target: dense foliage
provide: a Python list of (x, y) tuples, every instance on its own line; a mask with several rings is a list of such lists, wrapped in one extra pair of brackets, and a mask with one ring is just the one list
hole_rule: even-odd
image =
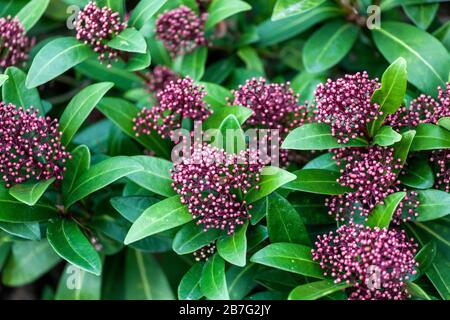
[[(450, 7), (446, 0), (133, 0), (0, 0), (0, 275), (0, 298), (75, 299), (421, 299), (450, 299)], [(251, 135), (256, 132), (269, 132), (267, 141)]]

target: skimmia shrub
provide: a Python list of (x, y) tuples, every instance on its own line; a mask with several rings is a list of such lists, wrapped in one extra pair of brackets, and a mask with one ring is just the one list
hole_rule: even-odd
[(450, 80), (450, 7), (448, 1), (428, 1), (176, 0), (105, 1), (51, 0), (0, 0), (0, 298), (66, 299), (295, 300), (447, 300), (450, 296)]

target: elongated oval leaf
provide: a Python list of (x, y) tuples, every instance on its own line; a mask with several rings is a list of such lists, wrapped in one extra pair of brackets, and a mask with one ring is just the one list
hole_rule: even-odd
[(70, 206), (77, 201), (82, 199), (92, 193), (110, 184), (123, 177), (143, 170), (143, 167), (139, 163), (128, 157), (120, 156), (105, 160), (93, 166), (76, 180), (75, 186), (68, 196), (67, 202), (67, 206)]
[(208, 17), (205, 26), (206, 29), (210, 29), (219, 22), (233, 15), (243, 11), (247, 11), (251, 9), (251, 6), (247, 3), (243, 1), (239, 0), (213, 0), (211, 4), (209, 5), (208, 10)]
[(411, 20), (415, 25), (424, 30), (428, 29), (428, 28), (433, 21), (439, 8), (439, 3), (433, 3), (427, 4), (423, 4), (415, 5), (404, 5), (403, 8), (406, 14)]
[(193, 219), (186, 206), (181, 203), (180, 196), (177, 195), (166, 199), (152, 206), (143, 212), (141, 216), (133, 223), (125, 239), (124, 243), (129, 244), (154, 234), (177, 227), (186, 223)]
[(411, 151), (419, 151), (426, 150), (443, 149), (450, 148), (450, 131), (447, 130), (439, 126), (431, 124), (421, 124), (416, 127), (416, 134), (412, 143), (411, 147)]
[(91, 85), (83, 89), (75, 96), (72, 99), (65, 109), (59, 121), (60, 125), (59, 129), (62, 133), (61, 140), (62, 144), (67, 145), (69, 144), (75, 134), (100, 100), (106, 93), (110, 89), (115, 85), (109, 82), (99, 83)]
[(127, 25), (141, 29), (148, 20), (152, 18), (152, 17), (168, 0), (141, 0), (136, 6), (132, 12), (129, 20)]
[(101, 277), (85, 271), (70, 264), (67, 264), (60, 279), (55, 296), (55, 300), (99, 300), (101, 297)]
[(178, 298), (181, 300), (198, 300), (204, 296), (200, 288), (200, 284), (202, 272), (204, 264), (202, 263), (195, 263), (183, 277), (180, 282), (178, 288)]
[(281, 169), (277, 167), (265, 167), (261, 174), (261, 178), (258, 184), (259, 189), (252, 187), (249, 191), (245, 199), (248, 203), (252, 203), (270, 194), (282, 186), (296, 179), (295, 175), (285, 170)]
[(206, 261), (201, 276), (200, 287), (205, 297), (209, 299), (216, 300), (230, 300), (225, 276), (225, 261), (217, 254), (215, 254)]
[(367, 225), (373, 228), (375, 227), (384, 228), (388, 228), (391, 221), (393, 215), (399, 204), (403, 199), (406, 195), (406, 192), (398, 192), (392, 194), (388, 196), (384, 199), (384, 205), (378, 204), (375, 208), (370, 214), (367, 223)]
[(290, 182), (284, 186), (284, 188), (294, 190), (313, 193), (322, 194), (336, 195), (351, 191), (350, 187), (344, 187), (339, 184), (337, 180), (340, 176), (340, 172), (320, 169), (303, 169), (294, 172), (296, 179)]
[(45, 83), (53, 79), (71, 68), (84, 61), (94, 54), (88, 45), (78, 41), (75, 37), (64, 37), (62, 38), (58, 38), (47, 43), (38, 53), (34, 59), (30, 68), (26, 81), (26, 86), (29, 88), (33, 88)]
[(240, 227), (231, 235), (222, 235), (217, 242), (217, 250), (220, 256), (225, 260), (235, 265), (242, 267), (246, 265), (247, 239), (246, 234), (248, 223), (247, 221), (245, 224)]
[(389, 146), (394, 144), (402, 139), (402, 135), (398, 133), (390, 127), (388, 126), (382, 126), (376, 133), (374, 139), (373, 144), (376, 144), (380, 146)]
[(55, 177), (48, 180), (35, 183), (24, 183), (16, 185), (10, 188), (9, 192), (13, 197), (22, 202), (30, 206), (32, 206), (36, 204), (50, 185), (55, 181)]
[(298, 15), (313, 9), (326, 1), (324, 0), (277, 0), (273, 11), (272, 18), (273, 21), (284, 19), (288, 17)]
[(196, 49), (192, 52), (178, 57), (174, 62), (173, 69), (178, 73), (184, 76), (188, 76), (194, 80), (198, 81), (202, 78), (205, 71), (205, 67), (208, 53), (207, 47), (201, 47)]
[(17, 17), (22, 25), (26, 31), (29, 31), (39, 20), (46, 10), (49, 4), (50, 0), (32, 0), (19, 11), (16, 17)]
[(7, 103), (11, 103), (19, 107), (23, 107), (24, 109), (28, 109), (32, 107), (39, 110), (42, 115), (43, 111), (41, 100), (37, 88), (28, 89), (25, 85), (26, 77), (27, 77), (25, 73), (19, 69), (15, 67), (10, 67), (6, 70), (6, 74), (8, 77), (2, 88), (2, 92), (3, 102)]
[(62, 182), (62, 189), (64, 200), (66, 200), (69, 194), (73, 189), (75, 185), (76, 180), (89, 169), (91, 160), (90, 152), (88, 147), (84, 145), (80, 145), (71, 152), (72, 158), (67, 161), (66, 167), (67, 169), (64, 175), (64, 178)]
[(140, 32), (133, 28), (125, 28), (121, 33), (116, 36), (110, 41), (109, 41), (107, 45), (112, 48), (122, 51), (137, 53), (141, 53), (142, 54), (146, 53), (147, 48), (147, 44), (144, 37)]
[(174, 238), (172, 246), (174, 251), (179, 255), (191, 253), (215, 241), (219, 237), (220, 233), (220, 229), (210, 229), (206, 231), (200, 226), (198, 226), (194, 221), (183, 226), (177, 233)]
[(351, 284), (346, 284), (345, 282), (341, 283), (334, 283), (334, 280), (324, 280), (315, 282), (308, 283), (298, 286), (290, 292), (288, 299), (291, 300), (316, 300), (320, 298), (324, 297), (335, 292), (343, 290), (351, 286)]
[(64, 259), (76, 266), (84, 270), (92, 273), (96, 275), (101, 275), (102, 265), (100, 257), (89, 241), (81, 231), (76, 223), (72, 220), (59, 218), (50, 222), (47, 229), (47, 238), (49, 243), (58, 254)]
[(430, 190), (417, 191), (418, 195), (419, 204), (417, 221), (428, 221), (437, 219), (450, 214), (450, 194), (443, 191), (430, 189)]
[(418, 158), (420, 159), (413, 159), (410, 161), (408, 161), (408, 166), (404, 167), (402, 171), (406, 172), (400, 176), (400, 179), (403, 184), (410, 187), (420, 189), (426, 189), (431, 188), (434, 184), (434, 174), (432, 169), (427, 160)]

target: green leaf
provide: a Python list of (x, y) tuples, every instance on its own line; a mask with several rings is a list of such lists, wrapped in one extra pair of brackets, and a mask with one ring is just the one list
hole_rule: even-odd
[(0, 75), (0, 88), (5, 82), (6, 81), (7, 81), (9, 77), (7, 76), (9, 75), (1, 74)]
[(184, 76), (188, 76), (195, 81), (200, 81), (205, 71), (205, 67), (208, 53), (207, 47), (201, 47), (196, 49), (192, 52), (184, 55), (178, 56), (174, 63), (173, 67), (174, 71)]
[(219, 149), (223, 149), (229, 154), (233, 153), (237, 154), (246, 148), (246, 138), (244, 133), (240, 125), (239, 120), (235, 116), (231, 114), (226, 117), (215, 132), (214, 136), (214, 140), (211, 144)]
[(392, 194), (388, 196), (384, 199), (384, 204), (377, 204), (373, 211), (370, 214), (368, 218), (367, 225), (372, 228), (376, 227), (383, 228), (388, 228), (391, 221), (393, 215), (399, 204), (404, 198), (406, 196), (406, 192), (398, 192)]
[(418, 284), (411, 282), (407, 282), (406, 285), (408, 292), (413, 298), (419, 298), (423, 300), (432, 300), (432, 299)]
[(325, 280), (319, 281), (303, 284), (297, 287), (291, 291), (288, 297), (289, 300), (316, 300), (322, 298), (331, 294), (338, 291), (341, 291), (351, 286), (351, 284), (347, 284), (344, 282), (339, 283), (335, 283), (334, 280), (330, 280)]
[(2, 92), (3, 102), (8, 103), (12, 103), (18, 107), (22, 106), (24, 109), (28, 109), (33, 106), (36, 109), (40, 110), (41, 114), (43, 114), (43, 110), (41, 101), (38, 90), (35, 88), (31, 89), (27, 89), (25, 85), (26, 78), (26, 74), (18, 68), (14, 67), (10, 67), (6, 69), (6, 74), (8, 77), (2, 88)]
[(12, 248), (12, 254), (10, 255), (2, 272), (2, 283), (7, 286), (16, 287), (22, 286), (33, 282), (54, 267), (60, 260), (59, 256), (55, 253), (46, 240), (45, 239), (38, 242), (34, 241), (22, 241), (14, 242)]
[(300, 150), (325, 150), (337, 148), (352, 147), (361, 147), (366, 146), (369, 144), (362, 138), (351, 139), (347, 144), (339, 144), (336, 138), (332, 136), (330, 125), (323, 123), (314, 123), (312, 124), (306, 124), (291, 131), (282, 144), (281, 148), (285, 149)]
[(351, 49), (357, 38), (359, 33), (359, 29), (356, 25), (340, 20), (336, 20), (327, 23), (308, 38), (303, 49), (303, 62), (308, 72), (315, 73), (321, 72), (329, 69), (340, 62), (348, 53)]
[(274, 193), (268, 197), (267, 224), (269, 234), (269, 238), (272, 243), (279, 242), (283, 242), (296, 243), (309, 246), (311, 245), (307, 230), (300, 216), (292, 205), (284, 198), (276, 193)]
[(45, 203), (38, 203), (33, 206), (29, 206), (17, 200), (9, 194), (8, 189), (5, 187), (0, 185), (0, 221), (16, 223), (35, 222), (44, 221), (56, 216), (57, 212), (56, 208), (52, 206)]
[(76, 266), (88, 272), (90, 272), (96, 275), (100, 275), (102, 270), (102, 263), (99, 255), (86, 237), (81, 231), (76, 223), (72, 220), (61, 218), (55, 219), (50, 222), (47, 229), (47, 238), (49, 243), (52, 247), (62, 258)]
[(324, 278), (322, 270), (318, 262), (312, 261), (311, 248), (303, 245), (290, 243), (275, 243), (267, 246), (260, 250), (251, 257), (250, 261), (271, 267), (311, 277), (322, 279)]
[(271, 20), (275, 21), (287, 18), (287, 17), (294, 16), (301, 14), (313, 9), (322, 4), (326, 0), (277, 0), (276, 4), (275, 4)]
[(450, 131), (450, 117), (444, 117), (440, 119), (439, 118), (438, 125)]
[(0, 222), (0, 229), (11, 235), (24, 239), (36, 241), (41, 240), (41, 232), (39, 223), (35, 222), (31, 223), (18, 223), (4, 222)]
[(166, 0), (141, 0), (136, 6), (132, 12), (129, 20), (127, 25), (140, 29), (144, 26), (147, 21), (151, 19), (154, 14), (168, 1)]
[(450, 148), (450, 132), (447, 130), (439, 126), (431, 124), (419, 124), (416, 128), (416, 134), (412, 143), (411, 147), (411, 151), (418, 151), (439, 149), (443, 149)]
[(225, 234), (220, 237), (217, 242), (217, 250), (219, 255), (225, 260), (232, 264), (242, 267), (246, 265), (247, 242), (246, 233), (248, 225), (248, 221), (242, 226), (236, 228), (235, 232), (231, 235)]
[(406, 172), (399, 177), (403, 185), (418, 189), (426, 189), (431, 188), (434, 184), (434, 174), (432, 169), (427, 160), (420, 158), (415, 158), (409, 161), (408, 165), (404, 167), (402, 171)]
[(160, 138), (161, 137), (153, 133), (151, 136), (145, 135), (136, 136), (133, 128), (134, 124), (133, 120), (137, 115), (140, 110), (139, 108), (127, 101), (119, 98), (103, 98), (96, 107), (101, 112), (120, 128), (124, 133), (133, 138), (147, 149), (155, 151), (157, 155), (168, 157), (170, 156), (170, 145), (165, 141)]
[(160, 201), (160, 200), (155, 198), (146, 196), (147, 197), (137, 196), (125, 196), (123, 197), (115, 197), (110, 199), (111, 205), (126, 219), (131, 223), (137, 220), (137, 219), (146, 209)]
[(172, 300), (176, 298), (173, 293), (168, 280), (162, 269), (156, 260), (150, 254), (131, 249), (128, 249), (126, 254), (125, 277), (125, 298), (128, 300)]
[(432, 264), (434, 259), (436, 255), (437, 249), (436, 242), (434, 241), (430, 241), (422, 247), (418, 253), (416, 254), (415, 259), (418, 263), (419, 264), (418, 269), (418, 274), (414, 275), (414, 278), (418, 278), (424, 274), (426, 273), (426, 272)]
[(246, 65), (246, 69), (253, 70), (259, 72), (263, 75), (265, 73), (264, 69), (264, 65), (263, 61), (259, 58), (257, 51), (253, 48), (249, 46), (245, 46), (245, 47), (240, 48), (237, 53), (238, 56), (243, 60)]
[(341, 186), (337, 180), (340, 176), (340, 172), (320, 169), (301, 169), (292, 173), (296, 175), (296, 180), (290, 182), (283, 187), (287, 189), (307, 192), (320, 194), (337, 195), (352, 191), (349, 187)]
[(260, 266), (256, 264), (250, 263), (243, 267), (232, 266), (227, 270), (226, 275), (228, 289), (231, 300), (238, 300), (242, 299), (248, 295), (252, 291), (256, 285), (254, 279), (258, 270)]
[(0, 270), (3, 270), (3, 267), (6, 260), (7, 259), (11, 249), (11, 242), (6, 241), (8, 240), (0, 239)]
[(180, 282), (178, 286), (178, 296), (179, 300), (198, 300), (204, 296), (200, 288), (200, 284), (202, 272), (204, 264), (200, 262), (199, 263), (195, 263), (183, 277)]
[(208, 17), (205, 25), (205, 29), (210, 29), (216, 25), (219, 22), (227, 18), (240, 12), (251, 10), (251, 6), (247, 3), (243, 1), (239, 0), (213, 0), (211, 4), (209, 5), (208, 10)]
[(384, 10), (392, 9), (393, 8), (402, 5), (410, 5), (419, 4), (430, 3), (445, 2), (449, 0), (382, 0), (381, 3), (381, 9)]
[(377, 47), (388, 61), (392, 63), (401, 56), (406, 60), (408, 67), (408, 80), (426, 94), (433, 95), (437, 94), (437, 87), (445, 85), (450, 67), (450, 59), (449, 54), (445, 47), (435, 38), (422, 30), (407, 24), (398, 22), (383, 22), (381, 29), (376, 29), (372, 30), (373, 36)]
[(147, 49), (147, 45), (146, 41), (144, 37), (140, 32), (133, 28), (126, 28), (119, 34), (107, 43), (108, 46), (117, 50), (129, 52), (145, 54)]
[(74, 37), (64, 37), (62, 38), (58, 38), (49, 42), (38, 52), (33, 61), (26, 80), (26, 84), (27, 88), (34, 88), (51, 80), (73, 67), (84, 61), (93, 55), (94, 53), (87, 44), (80, 42)]
[(332, 158), (334, 157), (333, 153), (329, 152), (321, 155), (308, 162), (303, 168), (304, 169), (320, 169), (334, 171), (339, 171), (339, 167), (337, 166), (336, 161)]
[(110, 184), (123, 177), (143, 170), (142, 166), (131, 158), (123, 156), (118, 156), (103, 161), (93, 166), (77, 179), (74, 187), (68, 196), (67, 202), (67, 206), (70, 206), (92, 193)]
[(248, 203), (252, 203), (270, 194), (282, 186), (296, 179), (295, 175), (287, 171), (280, 168), (270, 166), (272, 167), (266, 167), (262, 169), (260, 180), (258, 184), (259, 189), (252, 187), (249, 191), (245, 199)]
[(55, 300), (100, 300), (101, 296), (101, 284), (102, 278), (72, 265), (71, 264), (67, 264), (60, 279), (55, 296)]
[(146, 156), (134, 156), (133, 159), (143, 167), (143, 170), (135, 174), (128, 175), (128, 179), (140, 186), (157, 194), (167, 197), (172, 196), (176, 194), (171, 185), (173, 181), (170, 175), (170, 171), (173, 167), (172, 162), (164, 159)]
[(201, 276), (200, 287), (205, 297), (211, 300), (230, 300), (225, 276), (225, 261), (216, 253), (205, 262)]
[(201, 126), (205, 129), (217, 129), (221, 125), (222, 121), (228, 117), (228, 116), (233, 115), (237, 119), (239, 124), (243, 125), (247, 119), (251, 116), (253, 112), (251, 109), (241, 106), (224, 106), (226, 107), (214, 108), (214, 113), (205, 120)]
[(108, 82), (104, 82), (91, 85), (85, 88), (72, 98), (62, 114), (59, 122), (60, 126), (59, 128), (62, 133), (61, 142), (64, 145), (68, 145), (75, 134), (101, 99), (115, 84)]
[(404, 58), (400, 57), (389, 66), (383, 74), (381, 81), (381, 87), (374, 92), (371, 99), (371, 103), (378, 104), (380, 107), (379, 112), (380, 110), (383, 114), (378, 116), (378, 119), (371, 122), (368, 125), (369, 134), (373, 136), (382, 125), (388, 114), (394, 114), (402, 104), (406, 93), (407, 83), (407, 77), (408, 77), (406, 60)]
[(417, 190), (419, 203), (417, 221), (428, 221), (438, 219), (447, 215), (450, 214), (450, 194), (446, 192), (438, 190), (431, 189), (418, 191)]
[(209, 229), (206, 231), (200, 226), (197, 225), (196, 222), (193, 221), (183, 226), (178, 232), (173, 240), (172, 248), (177, 254), (181, 255), (191, 253), (196, 251), (209, 244), (213, 242), (219, 237), (220, 233), (220, 229)]
[(136, 54), (132, 56), (131, 56), (126, 65), (126, 69), (129, 71), (139, 71), (145, 69), (149, 67), (151, 63), (151, 54), (149, 50), (147, 50), (146, 53), (142, 54)]
[(27, 3), (17, 14), (16, 16), (19, 20), (22, 26), (24, 27), (25, 31), (29, 31), (39, 20), (46, 10), (49, 4), (50, 0), (32, 0)]
[[(402, 140), (394, 144), (394, 158), (398, 158), (401, 159), (401, 165), (405, 164), (406, 160), (407, 160), (410, 149), (411, 146), (416, 133), (416, 131), (412, 130), (405, 132), (402, 135)], [(399, 171), (401, 170), (396, 170)]]
[(305, 31), (309, 28), (325, 20), (333, 17), (342, 16), (342, 11), (333, 3), (328, 1), (313, 9), (292, 17), (277, 21), (266, 20), (257, 27), (257, 33), (259, 37), (259, 44), (263, 46), (267, 46), (282, 42), (283, 41), (295, 36)]
[[(232, 99), (233, 95), (230, 90), (215, 83), (207, 82), (201, 82), (200, 84), (204, 86), (207, 94), (204, 98), (205, 102), (210, 105), (210, 106), (214, 112), (206, 121), (207, 121), (213, 116), (216, 111), (230, 107), (228, 104), (228, 99)], [(220, 125), (220, 122), (225, 118), (222, 118), (218, 121)], [(237, 114), (238, 119), (240, 119)]]
[(186, 223), (193, 219), (186, 206), (181, 203), (180, 196), (177, 195), (166, 199), (152, 206), (143, 212), (141, 216), (134, 222), (127, 235), (124, 242), (125, 244), (129, 244), (154, 234), (177, 227)]
[(45, 192), (50, 185), (55, 181), (55, 177), (48, 180), (35, 183), (24, 183), (15, 185), (9, 189), (9, 193), (15, 198), (21, 202), (26, 204), (30, 206), (34, 206), (39, 200)]
[(91, 158), (89, 148), (84, 145), (80, 145), (71, 152), (72, 158), (67, 161), (66, 167), (67, 169), (64, 175), (64, 178), (62, 182), (62, 189), (64, 200), (66, 200), (68, 196), (73, 189), (78, 178), (88, 170), (90, 166)]
[(397, 142), (401, 141), (402, 137), (402, 135), (398, 133), (389, 126), (383, 126), (375, 134), (373, 143), (374, 145), (376, 144), (380, 146), (390, 146)]
[(434, 19), (439, 8), (439, 3), (430, 3), (432, 4), (409, 5), (404, 5), (403, 8), (406, 14), (415, 25), (424, 30), (428, 29)]

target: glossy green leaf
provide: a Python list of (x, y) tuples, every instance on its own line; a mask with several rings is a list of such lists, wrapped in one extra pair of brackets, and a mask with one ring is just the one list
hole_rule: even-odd
[(391, 221), (393, 215), (397, 208), (399, 204), (404, 198), (406, 196), (406, 192), (398, 192), (388, 195), (384, 200), (384, 204), (377, 204), (373, 211), (370, 214), (368, 218), (367, 225), (373, 228), (377, 227), (380, 228), (388, 228)]
[(373, 144), (376, 144), (380, 146), (390, 146), (398, 142), (402, 139), (402, 135), (398, 133), (389, 126), (383, 126), (375, 133)]
[[(218, 110), (224, 109), (229, 107), (233, 108), (228, 105), (228, 100), (234, 98), (230, 90), (222, 86), (215, 83), (207, 82), (199, 82), (204, 87), (207, 94), (204, 98), (204, 100), (214, 112), (213, 114), (209, 116), (205, 122), (209, 120)], [(220, 125), (220, 122), (224, 119), (222, 118), (218, 121)], [(240, 119), (238, 115), (235, 116)]]
[(418, 274), (413, 276), (413, 277), (418, 278), (424, 274), (426, 273), (426, 272), (432, 264), (437, 252), (437, 246), (435, 241), (430, 241), (422, 247), (418, 253), (416, 254), (415, 259), (418, 263)]
[(254, 288), (257, 284), (254, 280), (256, 273), (260, 267), (258, 264), (249, 263), (244, 267), (232, 266), (227, 270), (226, 275), (228, 289), (231, 300), (238, 300), (242, 299), (248, 295)]
[(432, 3), (430, 4), (408, 5), (404, 5), (403, 8), (406, 14), (415, 25), (424, 30), (428, 29), (431, 24), (436, 16), (436, 14), (439, 8), (439, 3)]
[(411, 147), (411, 151), (416, 151), (429, 150), (450, 148), (450, 131), (447, 130), (439, 126), (426, 123), (428, 124), (419, 124), (416, 128), (416, 134), (412, 143)]
[(324, 0), (277, 0), (276, 4), (275, 4), (272, 16), (273, 21), (284, 19), (288, 17), (298, 15), (308, 11), (315, 8), (326, 1)]
[(411, 282), (407, 282), (406, 285), (408, 292), (412, 297), (413, 298), (419, 298), (422, 300), (432, 300), (432, 299), (418, 284)]
[(92, 245), (73, 220), (65, 219), (54, 219), (49, 224), (47, 230), (47, 237), (48, 241), (54, 250), (64, 259), (76, 266), (84, 270), (92, 273), (96, 275), (100, 275), (102, 270), (102, 263), (99, 255)]
[(46, 10), (49, 4), (50, 0), (32, 0), (27, 3), (17, 14), (16, 16), (19, 20), (22, 26), (24, 27), (25, 31), (29, 31), (39, 20)]
[(308, 72), (315, 73), (321, 72), (329, 69), (340, 62), (348, 53), (351, 49), (357, 38), (359, 33), (359, 27), (341, 20), (336, 20), (328, 23), (318, 30), (307, 40), (303, 49), (303, 62)]
[(112, 48), (117, 49), (115, 50), (145, 54), (147, 49), (147, 44), (143, 36), (140, 32), (133, 28), (125, 28), (120, 34), (116, 35), (113, 39), (109, 41), (107, 45)]
[(240, 48), (237, 53), (238, 56), (243, 60), (246, 65), (246, 68), (250, 70), (254, 70), (261, 73), (262, 74), (264, 74), (264, 63), (259, 57), (257, 51), (253, 48), (249, 46), (245, 46), (245, 47)]
[(275, 268), (315, 278), (323, 279), (323, 272), (319, 264), (319, 263), (312, 261), (311, 248), (303, 245), (290, 243), (275, 243), (267, 246), (260, 250), (252, 256), (250, 260), (253, 262)]
[(123, 177), (143, 170), (143, 166), (131, 158), (122, 156), (107, 159), (99, 163), (94, 165), (77, 179), (74, 187), (68, 196), (67, 202), (67, 206), (70, 206), (77, 201), (82, 199), (92, 193), (110, 184)]
[(48, 188), (55, 180), (55, 177), (48, 180), (35, 183), (24, 183), (15, 185), (9, 189), (9, 193), (15, 198), (21, 202), (31, 206), (35, 205), (39, 200)]
[(131, 57), (128, 61), (126, 65), (126, 69), (129, 71), (137, 71), (145, 69), (149, 67), (151, 63), (151, 54), (149, 50), (147, 50), (146, 53), (142, 54), (136, 54)]
[(352, 190), (348, 187), (341, 186), (337, 180), (340, 176), (340, 172), (320, 169), (304, 169), (293, 172), (296, 176), (296, 179), (290, 182), (283, 187), (287, 189), (300, 191), (321, 194), (336, 195), (351, 191)]
[(166, 0), (141, 0), (136, 6), (132, 12), (128, 24), (129, 26), (134, 27), (141, 29), (147, 21), (151, 19), (154, 14), (168, 1)]
[(260, 180), (258, 184), (259, 189), (252, 187), (249, 191), (245, 199), (246, 199), (247, 203), (252, 203), (270, 194), (282, 186), (296, 179), (295, 175), (287, 171), (280, 168), (271, 166), (272, 167), (266, 167), (262, 169)]
[(202, 126), (204, 130), (205, 129), (218, 129), (224, 119), (226, 119), (229, 115), (233, 115), (238, 121), (241, 126), (253, 113), (251, 109), (241, 106), (224, 106), (226, 107), (214, 108), (214, 113), (206, 119)]
[(362, 138), (358, 138), (351, 140), (346, 144), (339, 144), (336, 138), (332, 136), (330, 125), (323, 123), (316, 123), (312, 124), (306, 124), (295, 129), (289, 133), (289, 135), (285, 138), (281, 147), (284, 149), (301, 150), (326, 150), (335, 148), (354, 147), (360, 147), (368, 145), (367, 141)]
[(90, 167), (91, 157), (90, 153), (89, 148), (84, 145), (80, 145), (71, 152), (72, 158), (67, 161), (66, 170), (62, 184), (62, 190), (65, 201), (68, 196), (75, 186), (75, 183), (79, 177), (85, 173)]
[(440, 119), (439, 118), (438, 125), (450, 131), (450, 117), (444, 117)]
[(416, 134), (416, 131), (412, 130), (402, 133), (402, 140), (394, 144), (394, 157), (397, 158), (401, 159), (401, 165), (405, 164), (408, 157), (413, 140)]
[(18, 223), (4, 222), (0, 222), (0, 229), (11, 235), (18, 237), (23, 239), (36, 241), (41, 239), (41, 232), (39, 223), (35, 222), (31, 223)]
[(42, 48), (35, 57), (30, 68), (26, 81), (26, 86), (29, 88), (34, 88), (51, 80), (73, 67), (89, 58), (94, 54), (88, 45), (83, 43), (72, 37), (63, 37), (51, 41)]
[(347, 284), (344, 282), (339, 283), (335, 283), (334, 280), (321, 280), (323, 281), (318, 281), (304, 284), (296, 287), (295, 289), (290, 292), (288, 299), (291, 300), (316, 300), (324, 297), (335, 292), (343, 290), (351, 286), (351, 284)]
[(427, 160), (420, 158), (414, 159), (414, 158), (410, 161), (408, 161), (408, 165), (402, 169), (405, 173), (400, 176), (400, 179), (403, 184), (409, 187), (420, 189), (426, 189), (431, 188), (434, 184), (434, 174), (432, 169)]
[(196, 81), (200, 81), (205, 71), (205, 67), (208, 54), (208, 51), (206, 47), (201, 47), (196, 49), (192, 52), (178, 57), (175, 61), (173, 67), (176, 72), (184, 76), (188, 76), (192, 79)]
[(178, 286), (178, 298), (181, 300), (198, 300), (204, 296), (200, 288), (200, 284), (202, 272), (204, 264), (200, 262), (197, 263), (195, 263), (183, 277), (180, 282)]
[(304, 169), (320, 169), (334, 171), (339, 171), (339, 167), (337, 166), (336, 161), (332, 158), (334, 157), (333, 153), (329, 152), (321, 155), (308, 162), (303, 168)]
[(125, 239), (125, 244), (129, 244), (154, 234), (177, 227), (186, 223), (193, 219), (186, 206), (181, 203), (180, 196), (177, 195), (166, 199), (152, 206), (143, 212), (141, 216), (134, 222)]
[(228, 291), (227, 286), (225, 275), (225, 261), (216, 253), (206, 261), (205, 265), (204, 265), (201, 277), (200, 286), (201, 290), (205, 297), (211, 300), (228, 300), (230, 299)]
[(115, 84), (106, 81), (105, 83), (99, 83), (91, 85), (85, 88), (72, 98), (69, 104), (68, 104), (60, 118), (60, 125), (59, 129), (62, 133), (61, 142), (64, 145), (68, 145), (75, 134), (101, 99)]
[(126, 219), (131, 223), (137, 220), (137, 219), (146, 209), (160, 201), (160, 200), (153, 197), (143, 196), (125, 196), (123, 197), (115, 197), (110, 199), (111, 205)]
[(418, 195), (419, 204), (417, 221), (428, 221), (438, 219), (449, 214), (450, 214), (450, 194), (439, 190), (430, 189), (426, 190), (417, 191)]
[(237, 154), (246, 148), (246, 138), (244, 133), (240, 125), (239, 121), (234, 115), (230, 114), (223, 120), (217, 129), (214, 133), (214, 140), (211, 144), (219, 149), (223, 149), (229, 154), (233, 153)]
[(216, 244), (218, 253), (223, 259), (233, 264), (241, 267), (246, 265), (247, 242), (246, 233), (248, 225), (248, 221), (242, 226), (236, 228), (235, 232), (231, 235), (225, 234), (221, 236), (218, 240)]
[(67, 264), (60, 279), (55, 295), (55, 300), (100, 300), (101, 296), (101, 284), (102, 278), (70, 264)]
[(388, 61), (393, 62), (401, 56), (406, 60), (408, 67), (408, 80), (426, 94), (434, 95), (437, 91), (437, 87), (444, 85), (447, 79), (450, 66), (450, 57), (449, 53), (443, 45), (435, 38), (422, 30), (407, 24), (398, 22), (383, 22), (381, 29), (376, 29), (372, 30), (373, 36), (377, 47)]
[(283, 242), (296, 243), (309, 246), (311, 245), (307, 230), (300, 216), (292, 205), (284, 198), (276, 193), (274, 193), (268, 197), (267, 224), (269, 234), (269, 238), (272, 243), (279, 242)]
[(208, 17), (205, 26), (206, 29), (209, 29), (213, 27), (219, 22), (227, 18), (240, 12), (251, 10), (251, 6), (247, 3), (243, 1), (239, 0), (213, 0), (211, 4), (209, 5), (208, 10)]
[(220, 229), (208, 229), (206, 232), (203, 227), (196, 224), (197, 223), (193, 221), (183, 226), (178, 232), (173, 240), (172, 248), (177, 254), (181, 255), (191, 253), (196, 251), (207, 245), (211, 244), (213, 242), (219, 237), (220, 233)]
[(379, 105), (379, 109), (383, 114), (378, 116), (378, 119), (371, 122), (368, 125), (369, 134), (372, 136), (379, 134), (379, 130), (387, 116), (387, 115), (395, 113), (401, 105), (405, 96), (407, 85), (407, 77), (408, 77), (406, 61), (404, 58), (400, 57), (389, 66), (383, 74), (381, 81), (381, 87), (374, 92), (370, 101)]
[(29, 89), (25, 86), (26, 74), (18, 68), (14, 67), (8, 67), (5, 72), (8, 77), (8, 80), (6, 80), (2, 88), (2, 92), (3, 102), (7, 103), (11, 103), (19, 107), (23, 107), (24, 109), (28, 109), (33, 106), (35, 109), (39, 109), (42, 115), (43, 110), (41, 100), (37, 88)]

